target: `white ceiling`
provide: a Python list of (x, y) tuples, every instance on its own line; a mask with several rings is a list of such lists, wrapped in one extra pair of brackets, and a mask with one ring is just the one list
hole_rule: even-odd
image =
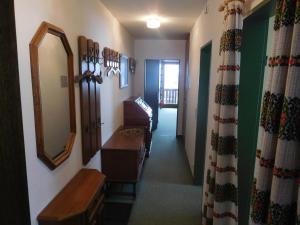
[[(103, 3), (111, 12), (127, 29), (136, 39), (184, 39), (191, 29), (198, 16), (200, 15), (203, 5), (208, 0), (101, 0)], [(146, 28), (146, 18), (155, 14), (161, 18), (161, 26), (159, 29), (153, 30)]]

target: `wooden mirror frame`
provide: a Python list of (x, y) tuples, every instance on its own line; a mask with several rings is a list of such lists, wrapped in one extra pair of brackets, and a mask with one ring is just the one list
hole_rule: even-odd
[[(56, 168), (66, 160), (70, 156), (75, 139), (76, 133), (76, 119), (75, 106), (74, 83), (73, 53), (70, 46), (66, 36), (63, 30), (53, 25), (43, 21), (30, 43), (30, 52), (31, 68), (32, 82), (33, 96), (34, 106), (35, 124), (36, 136), (37, 154), (38, 158), (42, 161), (52, 170)], [(70, 129), (69, 137), (68, 138), (65, 149), (61, 154), (54, 159), (48, 156), (45, 151), (44, 144), (44, 136), (42, 114), (42, 108), (40, 87), (39, 74), (39, 66), (38, 49), (44, 38), (47, 33), (54, 35), (60, 38), (61, 41), (67, 54), (68, 76), (68, 89), (69, 95)]]

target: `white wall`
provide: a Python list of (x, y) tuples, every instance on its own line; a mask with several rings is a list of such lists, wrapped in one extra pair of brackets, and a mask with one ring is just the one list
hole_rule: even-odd
[[(208, 152), (210, 144), (210, 139), (212, 127), (213, 110), (215, 91), (215, 87), (217, 80), (217, 69), (220, 63), (219, 50), (220, 40), (223, 30), (223, 23), (224, 13), (218, 11), (219, 7), (224, 1), (222, 0), (210, 0), (208, 3), (208, 11), (207, 13), (203, 10), (200, 15), (191, 31), (190, 36), (189, 67), (189, 74), (187, 80), (189, 80), (188, 85), (189, 87), (187, 91), (187, 109), (186, 116), (185, 147), (191, 170), (194, 174), (195, 145), (196, 137), (197, 115), (198, 96), (200, 63), (200, 48), (212, 40), (212, 51), (211, 66), (209, 90), (209, 100), (207, 133), (206, 152)], [(246, 0), (244, 15), (248, 15), (254, 11), (261, 3), (267, 1), (259, 0)]]
[[(134, 45), (132, 37), (119, 23), (103, 5), (99, 0), (25, 0), (15, 0), (15, 8), (20, 78), (21, 99), (22, 105), (26, 157), (30, 207), (32, 224), (37, 224), (36, 216), (47, 204), (65, 185), (82, 167), (80, 112), (79, 89), (77, 83), (75, 86), (76, 114), (77, 134), (71, 157), (55, 170), (51, 171), (36, 157), (36, 149), (33, 103), (29, 50), (29, 44), (38, 27), (43, 20), (52, 23), (61, 28), (65, 31), (70, 43), (74, 56), (74, 64), (75, 74), (78, 74), (78, 56), (77, 39), (80, 34), (99, 42), (101, 47), (107, 46), (126, 54), (132, 57)], [(121, 90), (119, 88), (119, 78), (115, 76), (107, 78), (104, 78), (104, 82), (101, 86), (101, 110), (103, 126), (102, 131), (102, 137), (103, 143), (109, 138), (112, 133), (122, 122), (122, 101), (132, 94), (132, 79), (129, 80), (129, 87)], [(101, 169), (99, 152), (87, 166), (89, 167)]]
[(187, 103), (185, 141), (185, 147), (192, 173), (194, 170), (195, 146), (196, 135), (197, 117), (198, 92), (200, 61), (200, 49), (209, 42), (212, 41), (212, 52), (209, 94), (208, 124), (207, 135), (207, 143), (209, 143), (210, 133), (212, 126), (212, 117), (213, 111), (212, 107), (213, 105), (215, 88), (214, 87), (217, 80), (217, 69), (220, 61), (219, 58), (219, 44), (223, 29), (223, 13), (218, 12), (218, 8), (222, 1), (220, 0), (212, 0), (208, 2), (208, 12), (206, 15), (203, 11), (197, 20), (190, 34), (189, 71), (188, 83), (189, 87), (187, 94)]
[(178, 125), (177, 134), (180, 135), (182, 134), (183, 109), (184, 91), (185, 67), (185, 54), (186, 40), (135, 40), (134, 44), (135, 52), (135, 56), (137, 63), (136, 72), (134, 76), (134, 95), (140, 96), (144, 96), (144, 69), (145, 71), (144, 65), (145, 59), (179, 59), (180, 61), (179, 96), (178, 121)]

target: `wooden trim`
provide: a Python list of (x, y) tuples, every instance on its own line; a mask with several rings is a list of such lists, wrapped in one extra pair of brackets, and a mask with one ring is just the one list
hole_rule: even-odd
[(99, 56), (100, 52), (100, 47), (99, 43), (87, 38), (83, 36), (79, 36), (78, 40), (79, 60), (79, 77), (82, 77), (79, 81), (80, 93), (81, 123), (82, 145), (82, 160), (84, 165), (86, 165), (102, 147), (101, 122), (100, 85), (103, 81), (101, 73), (101, 65)]
[[(75, 105), (74, 82), (74, 77), (73, 54), (70, 45), (66, 36), (63, 30), (53, 25), (46, 22), (42, 22), (42, 23), (31, 41), (29, 46), (30, 48), (31, 72), (32, 78), (32, 85), (34, 106), (35, 122), (36, 135), (37, 153), (38, 158), (41, 160), (52, 170), (56, 168), (61, 164), (70, 156), (75, 139), (76, 133), (76, 118)], [(39, 75), (39, 68), (38, 49), (45, 36), (47, 32), (60, 38), (67, 54), (68, 72), (68, 78), (69, 100), (70, 122), (70, 132), (68, 140), (66, 146), (65, 151), (56, 158), (52, 160), (45, 151), (44, 140), (43, 124), (42, 119), (42, 114), (41, 95)]]

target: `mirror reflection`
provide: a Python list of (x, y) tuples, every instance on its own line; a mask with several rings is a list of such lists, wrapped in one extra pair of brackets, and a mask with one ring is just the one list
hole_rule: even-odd
[(42, 122), (44, 137), (44, 149), (45, 153), (49, 158), (54, 159), (64, 152), (67, 143), (70, 130), (69, 98), (68, 79), (68, 69), (67, 54), (60, 38), (51, 34), (47, 33), (42, 42), (38, 50), (40, 92), (41, 100)]

